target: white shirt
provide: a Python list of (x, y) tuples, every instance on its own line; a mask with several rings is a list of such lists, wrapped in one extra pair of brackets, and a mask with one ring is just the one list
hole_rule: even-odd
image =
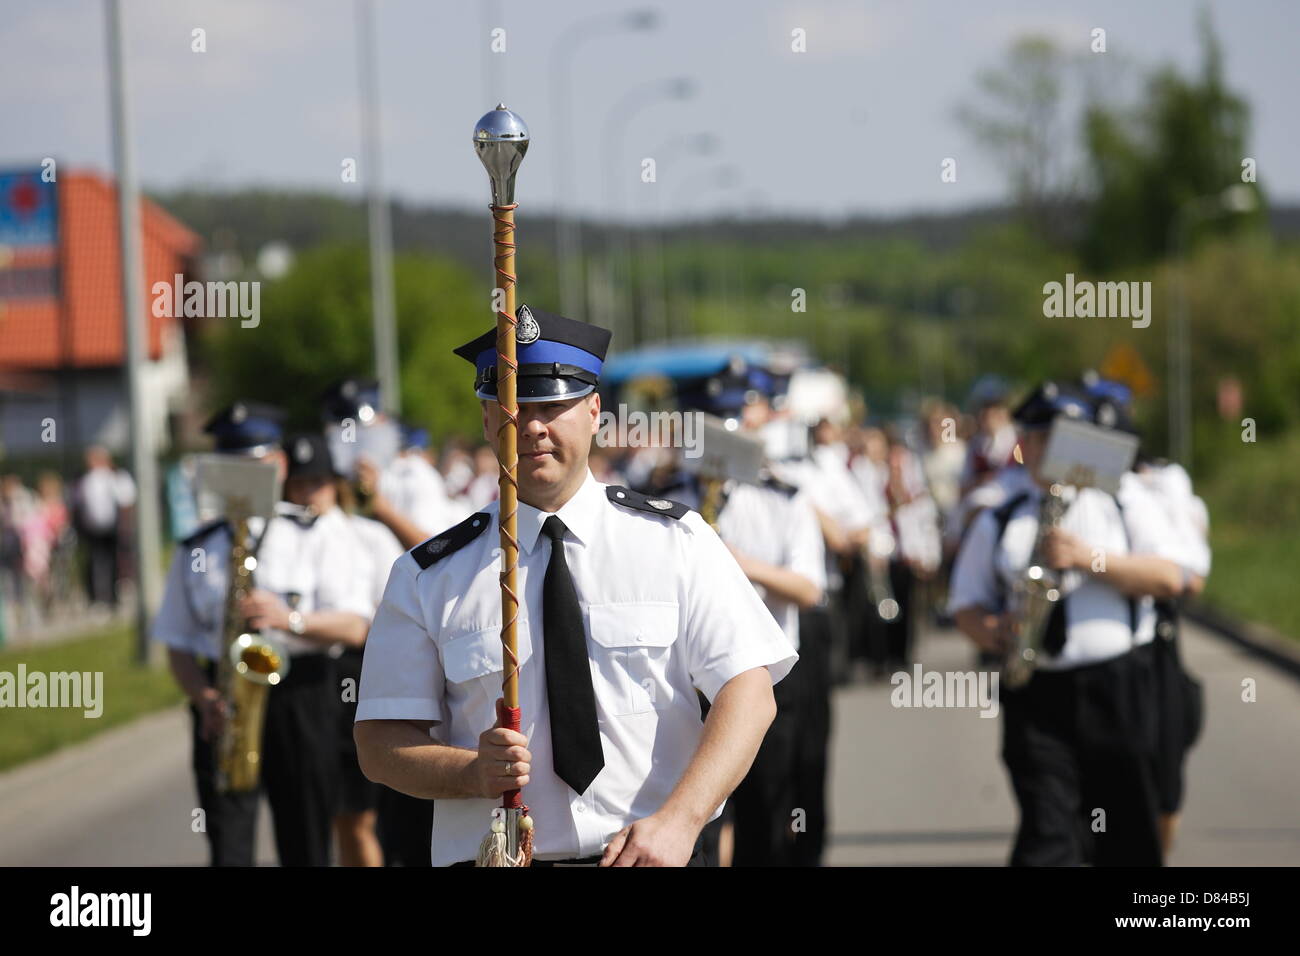
[[(693, 511), (679, 520), (614, 504), (591, 474), (558, 514), (566, 526), (565, 553), (583, 613), (605, 765), (583, 796), (574, 792), (554, 773), (544, 661), (542, 589), (552, 545), (539, 531), (547, 515), (521, 502), (518, 509), (520, 610), (516, 627), (522, 731), (528, 738), (533, 764), (524, 798), (536, 823), (534, 855), (540, 860), (594, 856), (623, 827), (660, 809), (683, 774), (703, 732), (696, 687), (711, 700), (728, 680), (747, 670), (766, 665), (775, 684), (788, 673), (798, 657), (716, 533)], [(478, 515), (485, 527), (473, 540), (423, 569), (410, 551), (397, 562), (368, 637), (356, 720), (401, 719), (436, 721), (430, 736), (450, 746), (477, 749), (480, 734), (495, 723), (494, 703), (503, 691), (498, 503)], [(500, 798), (435, 800), (432, 851), (433, 866), (474, 859)]]
[(1125, 508), (1154, 507), (1160, 510), (1169, 523), (1175, 539), (1172, 553), (1162, 555), (1173, 560), (1190, 573), (1203, 578), (1209, 576), (1211, 556), (1207, 538), (1208, 518), (1203, 501), (1193, 494), (1190, 479), (1183, 467), (1171, 462), (1163, 466), (1150, 466), (1137, 473), (1129, 472), (1124, 475), (1120, 488), (1120, 499)]
[(116, 528), (119, 509), (133, 506), (136, 497), (134, 481), (127, 472), (106, 467), (96, 467), (87, 472), (80, 481), (77, 489), (81, 510), (81, 518), (88, 528), (97, 533), (108, 533)]
[[(298, 510), (282, 501), (259, 546), (253, 580), (255, 587), (270, 591), (303, 614), (321, 610), (349, 611), (369, 618), (374, 609), (368, 578), (354, 570), (358, 542), (342, 511), (333, 508), (306, 527), (286, 515)], [(167, 578), (162, 604), (152, 626), (152, 637), (170, 647), (214, 660), (220, 655), (232, 534), (224, 523), (201, 531), (178, 545)], [(274, 631), (291, 655), (328, 652), (329, 645), (301, 638), (286, 631)], [(260, 519), (249, 520), (249, 533), (255, 540), (265, 523)]]
[[(1128, 598), (1105, 582), (1104, 576), (1073, 570), (1062, 575), (1062, 591), (1066, 598), (1066, 642), (1059, 656), (1047, 656), (1039, 666), (1044, 670), (1065, 669), (1114, 658), (1154, 638), (1155, 616), (1151, 597), (1137, 599), (1137, 632), (1131, 631)], [(1024, 573), (1037, 536), (1040, 492), (1035, 487), (1013, 512), (1000, 542), (996, 540), (995, 510), (985, 510), (975, 520), (957, 558), (949, 585), (949, 613), (976, 606), (996, 612), (1005, 598), (1011, 600), (1014, 584)], [(1156, 509), (1125, 507), (1122, 517), (1114, 497), (1094, 489), (1066, 489), (1067, 500), (1073, 499), (1060, 525), (1103, 553), (1167, 556), (1170, 548), (1170, 527)]]
[[(788, 495), (774, 489), (735, 482), (718, 517), (718, 530), (723, 540), (747, 556), (787, 569), (808, 578), (821, 590), (825, 591), (824, 548), (820, 527), (811, 505), (804, 492)], [(799, 649), (799, 606), (794, 602), (766, 592), (759, 584), (753, 584), (756, 590), (792, 645)]]
[(1032, 491), (1035, 486), (1026, 469), (1022, 465), (1014, 464), (1003, 467), (989, 479), (969, 491), (959, 502), (945, 531), (945, 536), (950, 543), (955, 545), (965, 532), (973, 516), (983, 509), (995, 509), (1023, 491)]
[(420, 453), (399, 455), (380, 475), (379, 493), (388, 499), (399, 513), (429, 535), (438, 534), (465, 516), (452, 510), (441, 475)]
[(355, 514), (347, 514), (346, 518), (350, 529), (356, 536), (359, 548), (354, 563), (354, 573), (360, 573), (363, 560), (368, 571), (366, 576), (369, 583), (371, 611), (381, 602), (393, 564), (401, 557), (405, 550), (395, 535), (383, 523)]

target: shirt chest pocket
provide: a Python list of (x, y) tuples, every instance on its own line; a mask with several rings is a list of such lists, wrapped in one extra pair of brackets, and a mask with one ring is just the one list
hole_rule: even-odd
[(679, 611), (678, 604), (652, 602), (593, 605), (588, 608), (593, 684), (598, 701), (615, 717), (668, 709), (677, 692), (671, 683), (672, 647), (679, 634)]
[[(472, 688), (476, 683), (492, 693), (493, 700), (501, 694), (504, 649), (502, 644), (500, 624), (485, 629), (462, 631), (451, 635), (443, 645), (441, 653), (445, 677), (449, 683)], [(521, 620), (516, 626), (516, 650), (521, 666), (532, 656), (532, 647), (527, 624)]]

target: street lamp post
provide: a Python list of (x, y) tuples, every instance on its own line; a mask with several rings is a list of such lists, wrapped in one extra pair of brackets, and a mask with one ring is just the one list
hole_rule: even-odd
[(602, 14), (576, 23), (556, 41), (551, 52), (552, 95), (555, 118), (555, 220), (562, 310), (566, 315), (586, 318), (584, 283), (582, 274), (580, 226), (576, 209), (570, 209), (572, 191), (570, 110), (569, 93), (570, 68), (577, 49), (586, 41), (605, 34), (653, 29), (658, 24), (658, 14), (652, 10), (646, 9), (612, 16)]
[[(606, 207), (611, 213), (609, 224), (611, 239), (608, 255), (608, 271), (615, 305), (610, 319), (612, 327), (627, 321), (630, 332), (635, 330), (631, 314), (634, 297), (630, 250), (627, 233), (631, 224), (619, 222), (619, 213), (627, 206), (622, 202), (626, 192), (621, 186), (626, 176), (620, 176), (625, 133), (632, 120), (643, 110), (663, 100), (686, 100), (694, 94), (694, 85), (688, 78), (680, 77), (662, 81), (658, 81), (633, 88), (618, 100), (607, 115), (604, 126), (604, 142), (609, 143), (610, 154), (607, 159), (604, 180)], [(624, 334), (623, 340), (630, 345), (637, 336)], [(620, 265), (627, 265), (626, 276), (619, 277)], [(615, 328), (616, 339), (619, 329)]]
[[(741, 186), (739, 167), (729, 164), (709, 168), (683, 181), (673, 195), (673, 208), (684, 208), (686, 199), (693, 199), (696, 193), (712, 187), (722, 189)], [(675, 297), (681, 301), (680, 289)]]
[[(662, 190), (658, 188), (652, 191), (654, 198), (650, 213), (646, 218), (649, 228), (646, 234), (645, 247), (650, 251), (652, 281), (647, 286), (644, 307), (645, 314), (654, 316), (653, 328), (663, 340), (669, 339), (672, 333), (667, 296), (667, 274), (664, 253), (664, 205), (661, 200)], [(656, 187), (661, 186), (663, 170), (668, 169), (672, 185), (674, 172), (677, 158), (684, 155), (706, 156), (712, 154), (717, 146), (717, 139), (707, 132), (689, 136), (677, 135), (648, 154), (656, 160)], [(649, 294), (652, 285), (654, 294), (653, 303)]]

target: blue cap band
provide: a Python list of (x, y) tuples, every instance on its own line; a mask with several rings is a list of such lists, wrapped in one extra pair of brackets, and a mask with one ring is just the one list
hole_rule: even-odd
[[(517, 346), (516, 355), (517, 365), (558, 363), (574, 365), (599, 375), (603, 365), (603, 361), (584, 349), (562, 343), (542, 340), (533, 343)], [(497, 352), (494, 347), (478, 354), (475, 365), (480, 374), (497, 364)]]

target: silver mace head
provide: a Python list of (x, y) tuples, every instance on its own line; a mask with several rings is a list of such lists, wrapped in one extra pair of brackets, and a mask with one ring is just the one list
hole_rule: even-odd
[(514, 203), (515, 176), (529, 145), (529, 133), (522, 119), (501, 104), (484, 115), (475, 126), (474, 147), (491, 180), (493, 204), (501, 207)]

